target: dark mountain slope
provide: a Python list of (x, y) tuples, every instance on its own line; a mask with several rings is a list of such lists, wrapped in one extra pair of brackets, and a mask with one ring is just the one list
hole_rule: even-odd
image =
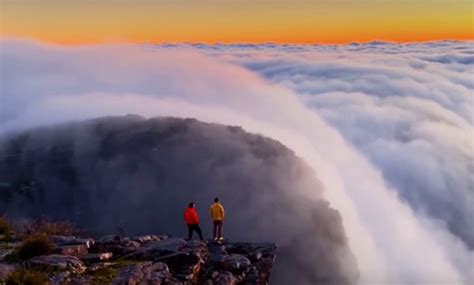
[(219, 196), (226, 207), (225, 235), (232, 240), (249, 241), (273, 241), (279, 244), (280, 249), (273, 272), (272, 284), (313, 284), (317, 283), (352, 284), (358, 276), (355, 261), (348, 247), (340, 216), (322, 197), (322, 187), (311, 170), (290, 150), (275, 140), (248, 133), (237, 127), (203, 123), (193, 119), (160, 118), (146, 119), (136, 116), (121, 117), (110, 117), (36, 129), (2, 138), (0, 144), (0, 211), (13, 218), (46, 216), (55, 219), (67, 219), (98, 234), (115, 233), (119, 227), (127, 234), (168, 232), (174, 235), (184, 235), (186, 231), (182, 216), (185, 207), (189, 201), (196, 201), (205, 235), (210, 236), (210, 226), (208, 207), (215, 196)]

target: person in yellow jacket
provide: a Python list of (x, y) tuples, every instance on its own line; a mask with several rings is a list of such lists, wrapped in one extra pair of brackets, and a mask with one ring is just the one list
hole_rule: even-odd
[(217, 196), (214, 200), (214, 202), (210, 207), (210, 214), (211, 218), (213, 221), (213, 234), (214, 240), (223, 240), (223, 225), (224, 221), (225, 213), (223, 205), (219, 202), (219, 198)]

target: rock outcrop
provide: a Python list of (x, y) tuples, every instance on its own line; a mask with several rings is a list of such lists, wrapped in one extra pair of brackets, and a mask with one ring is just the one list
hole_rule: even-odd
[[(280, 249), (271, 282), (277, 285), (297, 284), (308, 285), (330, 282), (334, 284), (348, 285), (357, 283), (358, 273), (356, 260), (352, 253), (344, 230), (341, 215), (323, 197), (323, 186), (317, 179), (318, 169), (312, 169), (291, 150), (279, 142), (256, 134), (249, 133), (239, 127), (204, 123), (193, 119), (159, 118), (146, 119), (137, 116), (109, 117), (35, 129), (0, 137), (0, 213), (15, 219), (36, 219), (40, 217), (71, 222), (95, 235), (114, 233), (132, 237), (137, 234), (166, 232), (179, 237), (187, 232), (182, 220), (185, 207), (193, 201), (202, 220), (201, 226), (205, 236), (211, 236), (212, 224), (208, 217), (207, 209), (217, 195), (226, 208), (225, 235), (235, 240), (254, 242), (268, 240), (276, 242)], [(135, 254), (142, 241), (152, 241), (156, 237), (145, 236), (117, 242), (105, 243), (103, 250), (118, 255)], [(83, 248), (70, 248), (65, 240), (58, 254)], [(154, 248), (140, 254), (155, 254)], [(221, 274), (221, 279), (233, 279)]]
[[(23, 268), (47, 273), (51, 284), (150, 284), (249, 284), (268, 284), (273, 264), (275, 260), (277, 246), (272, 243), (253, 243), (201, 241), (194, 240), (188, 241), (166, 235), (145, 235), (134, 237), (107, 236), (94, 239), (90, 238), (85, 239), (72, 236), (50, 236), (49, 239), (56, 249), (61, 249), (61, 254), (55, 253), (48, 255), (37, 256), (23, 262), (0, 261), (0, 281), (6, 279), (10, 273), (16, 269)], [(82, 250), (64, 250), (72, 248)], [(9, 245), (4, 241), (2, 245)]]

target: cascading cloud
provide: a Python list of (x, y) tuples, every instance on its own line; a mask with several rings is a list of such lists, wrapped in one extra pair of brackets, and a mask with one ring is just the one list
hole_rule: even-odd
[(166, 45), (152, 46), (112, 45), (66, 48), (23, 41), (10, 40), (1, 42), (0, 57), (1, 72), (0, 133), (35, 126), (108, 115), (138, 114), (151, 117), (161, 116), (193, 117), (203, 121), (242, 126), (246, 130), (277, 139), (292, 149), (314, 169), (325, 189), (324, 196), (341, 214), (350, 246), (358, 262), (361, 284), (373, 282), (422, 282), (469, 283), (474, 279), (474, 198), (473, 107), (474, 44), (470, 42), (434, 42), (415, 44), (373, 43), (330, 46), (326, 45)]

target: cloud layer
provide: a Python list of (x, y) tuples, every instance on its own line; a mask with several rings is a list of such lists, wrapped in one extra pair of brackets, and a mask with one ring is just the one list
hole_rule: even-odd
[(471, 43), (441, 42), (412, 45), (400, 45), (383, 43), (357, 44), (345, 46), (280, 46), (270, 45), (210, 46), (101, 46), (81, 48), (59, 48), (24, 42), (2, 42), (2, 102), (0, 130), (4, 131), (97, 116), (136, 113), (146, 116), (168, 115), (197, 118), (206, 121), (243, 126), (248, 131), (260, 133), (279, 140), (292, 149), (317, 171), (331, 205), (340, 211), (351, 248), (357, 259), (361, 273), (361, 283), (376, 282), (432, 282), (461, 283), (473, 278), (472, 223), (472, 183), (473, 179), (472, 150), (472, 60), (473, 48)]
[(363, 45), (338, 46), (332, 47), (308, 46), (289, 52), (279, 47), (268, 47), (252, 53), (249, 58), (241, 58), (244, 48), (226, 48), (223, 55), (235, 57), (234, 61), (260, 74), (269, 80), (292, 90), (299, 95), (308, 107), (313, 109), (365, 154), (382, 170), (384, 177), (405, 200), (420, 213), (442, 220), (453, 233), (461, 237), (470, 249), (474, 249), (474, 189), (474, 157), (472, 141), (474, 117), (473, 79), (474, 73), (474, 48), (471, 43), (455, 42), (435, 42), (416, 45), (400, 45), (385, 43), (371, 43)]

